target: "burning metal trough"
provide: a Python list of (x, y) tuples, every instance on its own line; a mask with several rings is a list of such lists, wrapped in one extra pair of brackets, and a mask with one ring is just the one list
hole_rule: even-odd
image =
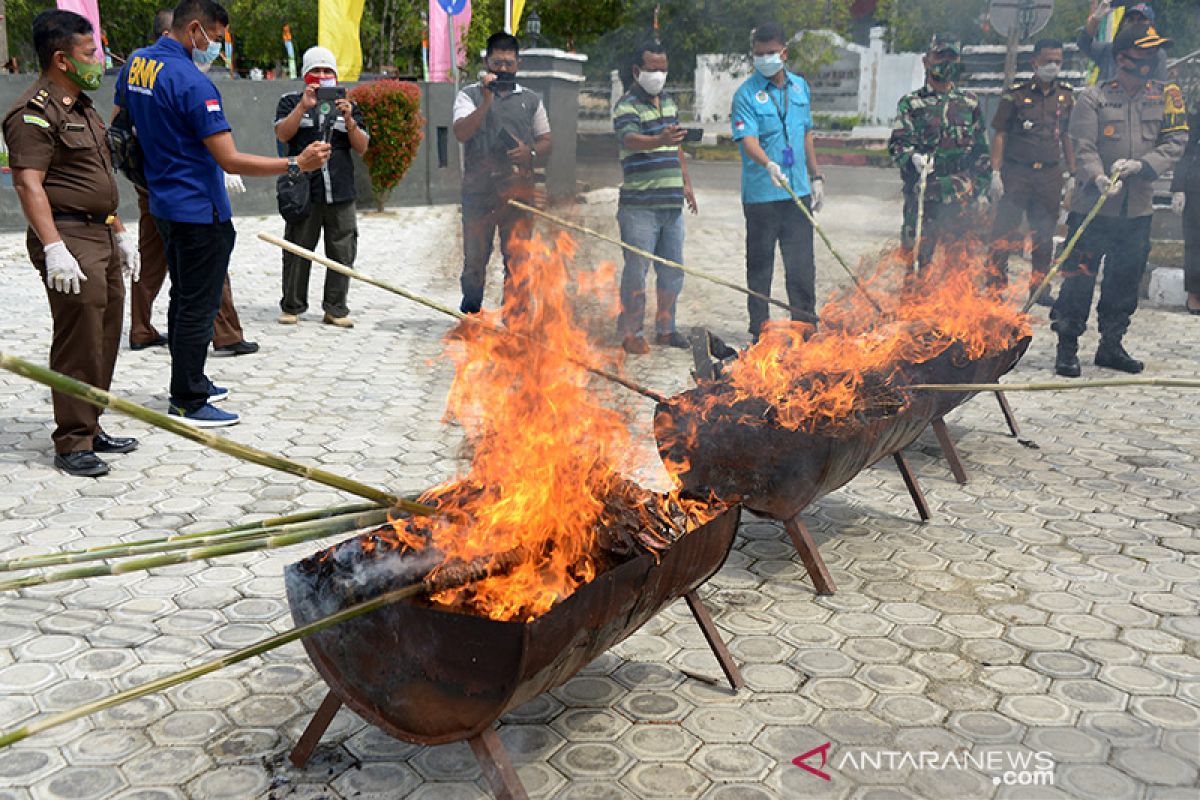
[[(657, 405), (655, 428), (660, 456), (686, 492), (706, 493), (783, 522), (819, 593), (833, 593), (833, 582), (798, 514), (809, 504), (848, 483), (859, 472), (891, 454), (896, 457), (906, 484), (926, 519), (923, 496), (899, 455), (925, 428), (968, 399), (972, 394), (906, 390), (909, 384), (993, 382), (1014, 367), (1031, 341), (1026, 317), (998, 293), (979, 290), (981, 272), (964, 264), (961, 251), (952, 264), (944, 254), (940, 269), (901, 289), (874, 293), (893, 300), (883, 317), (871, 314), (852, 294), (837, 299), (822, 309), (823, 330), (795, 323), (770, 327), (758, 343), (705, 381), (701, 364), (700, 386)], [(895, 262), (885, 262), (871, 283), (878, 285), (897, 272)]]

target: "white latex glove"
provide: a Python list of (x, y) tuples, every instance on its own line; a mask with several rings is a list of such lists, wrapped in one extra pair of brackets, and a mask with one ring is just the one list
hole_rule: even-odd
[(789, 184), (789, 180), (781, 167), (776, 163), (772, 161), (766, 165), (766, 169), (772, 181), (775, 186), (781, 188)]
[(1072, 204), (1076, 188), (1076, 179), (1072, 176), (1067, 178), (1064, 185), (1063, 200), (1064, 205), (1069, 206)]
[(115, 240), (120, 252), (122, 267), (124, 276), (133, 282), (137, 282), (140, 278), (140, 254), (137, 243), (128, 231), (122, 231), (115, 234)]
[(813, 180), (811, 183), (811, 211), (814, 213), (820, 212), (823, 207), (824, 196), (825, 196), (824, 180)]
[(1122, 181), (1118, 180), (1114, 182), (1106, 175), (1100, 175), (1095, 180), (1095, 184), (1102, 194), (1115, 194), (1121, 191), (1123, 185)]
[(911, 164), (920, 172), (926, 172), (930, 170), (932, 166), (932, 158), (928, 155), (922, 153), (914, 152), (911, 157)]
[(48, 287), (63, 293), (79, 294), (81, 290), (81, 282), (87, 279), (75, 258), (67, 248), (62, 240), (44, 246), (47, 272), (46, 281)]
[(1112, 10), (1111, 0), (1101, 0), (1090, 14), (1090, 17), (1096, 20), (1100, 20), (1109, 14)]
[(991, 175), (991, 181), (989, 189), (989, 199), (994, 202), (999, 200), (1004, 195), (1004, 186), (1001, 174), (999, 170), (994, 170)]
[(244, 193), (246, 188), (240, 175), (224, 173), (224, 182), (227, 193)]
[(1118, 172), (1120, 178), (1126, 178), (1135, 175), (1141, 171), (1143, 165), (1141, 161), (1130, 159), (1119, 159), (1113, 163), (1112, 169)]
[(1180, 214), (1184, 211), (1186, 196), (1184, 192), (1174, 192), (1172, 195), (1171, 204), (1170, 208), (1173, 213)]

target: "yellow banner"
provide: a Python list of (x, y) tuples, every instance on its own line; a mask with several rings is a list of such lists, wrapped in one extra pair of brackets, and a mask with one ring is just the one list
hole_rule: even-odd
[(331, 50), (337, 61), (339, 82), (357, 81), (362, 70), (362, 54), (359, 30), (365, 0), (319, 0), (318, 15), (318, 44)]
[(514, 34), (520, 30), (520, 23), (526, 0), (512, 0), (512, 20), (513, 32)]

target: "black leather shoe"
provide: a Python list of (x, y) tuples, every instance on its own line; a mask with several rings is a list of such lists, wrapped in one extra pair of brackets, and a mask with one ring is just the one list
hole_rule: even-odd
[(243, 340), (233, 344), (218, 347), (214, 347), (214, 354), (220, 356), (237, 356), (251, 354), (255, 353), (259, 351), (259, 344)]
[(1081, 366), (1077, 356), (1077, 342), (1064, 343), (1061, 339), (1058, 344), (1054, 370), (1056, 374), (1064, 377), (1075, 378), (1081, 376)]
[(138, 439), (131, 437), (113, 437), (102, 431), (93, 438), (93, 451), (99, 453), (128, 453), (137, 449), (139, 445)]
[(155, 347), (163, 347), (168, 345), (168, 340), (166, 336), (160, 334), (157, 338), (146, 342), (138, 343), (130, 342), (130, 349), (137, 351)]
[(662, 346), (667, 346), (682, 349), (690, 349), (691, 346), (687, 338), (682, 335), (677, 330), (668, 334), (658, 334), (655, 338), (655, 344)]
[(95, 455), (93, 451), (76, 451), (65, 454), (56, 454), (54, 461), (55, 466), (60, 470), (70, 475), (78, 477), (99, 477), (107, 474), (110, 470), (108, 464)]
[(1094, 362), (1096, 366), (1112, 369), (1132, 374), (1142, 373), (1145, 363), (1130, 356), (1119, 341), (1110, 341), (1102, 339), (1095, 355)]

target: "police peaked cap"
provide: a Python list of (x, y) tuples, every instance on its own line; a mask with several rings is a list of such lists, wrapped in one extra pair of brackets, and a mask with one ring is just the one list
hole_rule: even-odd
[(1170, 44), (1171, 40), (1160, 35), (1152, 23), (1147, 22), (1134, 25), (1129, 25), (1121, 29), (1114, 39), (1112, 51), (1114, 56), (1123, 52), (1134, 50), (1145, 52), (1153, 52), (1162, 46)]

